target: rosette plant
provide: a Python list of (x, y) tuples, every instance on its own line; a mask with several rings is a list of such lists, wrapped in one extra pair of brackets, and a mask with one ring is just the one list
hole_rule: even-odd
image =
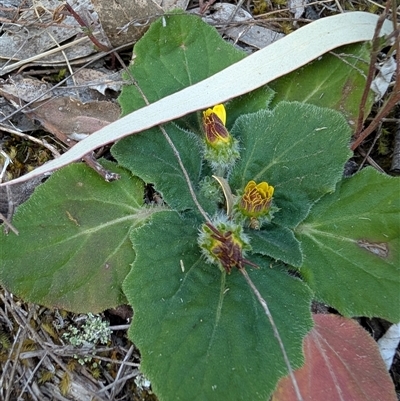
[[(302, 341), (313, 326), (311, 304), (314, 299), (326, 303), (346, 317), (375, 316), (392, 321), (400, 320), (396, 299), (398, 288), (399, 199), (396, 195), (398, 180), (367, 168), (349, 178), (343, 178), (344, 165), (351, 156), (349, 145), (352, 133), (348, 121), (355, 117), (365, 78), (360, 73), (369, 57), (366, 45), (353, 45), (341, 50), (347, 62), (329, 55), (296, 73), (297, 93), (288, 77), (244, 96), (118, 141), (110, 150), (116, 162), (103, 161), (104, 165), (121, 175), (121, 179), (109, 184), (83, 164), (71, 165), (53, 174), (18, 211), (13, 222), (21, 235), (2, 235), (0, 282), (26, 300), (79, 312), (96, 312), (128, 302), (135, 312), (129, 335), (141, 352), (141, 369), (150, 380), (160, 400), (267, 400), (282, 377), (290, 373), (297, 400), (303, 397), (292, 372), (304, 363)], [(136, 56), (119, 99), (124, 115), (211, 75), (244, 57), (243, 53), (221, 39), (215, 30), (191, 15), (170, 15), (154, 23), (135, 47)], [(151, 184), (163, 202), (143, 202), (145, 186)], [(335, 70), (336, 84), (330, 87), (327, 75)]]

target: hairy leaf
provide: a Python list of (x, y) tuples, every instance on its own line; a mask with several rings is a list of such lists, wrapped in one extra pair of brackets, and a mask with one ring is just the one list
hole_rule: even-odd
[[(191, 209), (195, 207), (186, 179), (177, 157), (170, 145), (159, 129), (155, 128), (143, 133), (127, 138), (113, 146), (112, 153), (121, 165), (132, 171), (136, 175), (142, 178), (145, 182), (154, 184), (157, 191), (161, 193), (165, 202), (170, 206), (179, 210)], [(165, 126), (166, 131), (179, 153), (179, 157), (187, 171), (193, 187), (205, 208), (209, 208), (213, 202), (203, 198), (198, 191), (202, 168), (202, 153), (198, 139), (192, 134), (187, 133), (171, 123)]]
[[(133, 306), (135, 313), (129, 336), (140, 348), (142, 359), (141, 369), (151, 381), (155, 392), (161, 400), (207, 400), (238, 399), (267, 400), (278, 380), (287, 370), (281, 352), (266, 315), (238, 269), (234, 269), (230, 275), (221, 272), (217, 266), (206, 264), (200, 253), (197, 241), (198, 226), (191, 220), (182, 218), (176, 212), (166, 211), (154, 214), (151, 223), (133, 231), (131, 236), (137, 256), (131, 272), (125, 281), (123, 287), (129, 302)], [(306, 286), (296, 278), (291, 277), (277, 266), (270, 268), (271, 260), (249, 255), (250, 259), (260, 266), (259, 270), (248, 269), (249, 275), (269, 305), (293, 368), (302, 364), (302, 339), (311, 326), (309, 307), (311, 294)]]
[(239, 138), (243, 147), (240, 160), (235, 167), (230, 181), (232, 189), (242, 190), (250, 179), (258, 182), (265, 181), (275, 187), (274, 199), (276, 204), (281, 210), (275, 214), (274, 223), (286, 226), (293, 227), (306, 216), (312, 203), (328, 192), (333, 191), (336, 183), (341, 177), (344, 165), (351, 153), (348, 147), (350, 136), (350, 130), (344, 118), (335, 111), (297, 102), (281, 102), (271, 111), (262, 111), (239, 118), (232, 130), (232, 134)]
[(17, 210), (13, 223), (19, 231), (19, 236), (1, 233), (0, 274), (0, 282), (12, 292), (27, 301), (78, 312), (97, 312), (126, 302), (121, 289), (122, 282), (128, 273), (135, 255), (129, 237), (130, 229), (149, 217), (152, 209), (143, 209), (143, 183), (125, 170), (111, 163), (103, 163), (109, 168), (121, 175), (121, 179), (110, 184), (84, 164), (71, 165), (53, 174), (46, 183), (37, 188), (32, 197)]
[(400, 295), (399, 291), (400, 277), (399, 253), (400, 245), (400, 212), (399, 179), (383, 175), (370, 168), (366, 168), (356, 175), (341, 182), (335, 193), (327, 195), (315, 205), (307, 219), (296, 229), (297, 237), (302, 243), (304, 254), (304, 263), (300, 271), (315, 292), (318, 299), (331, 305), (346, 316), (358, 316), (381, 317), (394, 322), (400, 321)]
[(293, 231), (285, 227), (281, 227), (274, 224), (268, 224), (260, 230), (251, 230), (249, 233), (251, 240), (252, 251), (255, 253), (259, 253), (263, 255), (267, 255), (288, 264), (299, 267), (302, 262), (302, 254), (299, 241), (295, 237)]
[[(344, 114), (348, 120), (354, 124), (358, 117), (361, 99), (366, 83), (366, 79), (370, 57), (370, 45), (365, 43), (357, 43), (337, 49), (333, 52), (324, 55), (319, 59), (271, 83), (271, 88), (277, 92), (276, 96), (273, 100), (273, 106), (283, 100), (292, 101), (299, 101), (337, 110)], [(368, 110), (372, 105), (373, 96), (370, 92), (367, 103), (365, 117), (369, 114)]]

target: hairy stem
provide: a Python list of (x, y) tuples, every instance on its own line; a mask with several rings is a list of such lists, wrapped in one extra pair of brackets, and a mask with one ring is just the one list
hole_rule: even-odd
[(256, 296), (263, 309), (269, 320), (276, 338), (280, 347), (282, 354), (289, 372), (289, 375), (291, 379), (298, 401), (304, 401), (302, 396), (296, 379), (288, 357), (282, 340), (279, 333), (273, 318), (268, 306), (267, 303), (258, 290), (248, 275), (247, 271), (243, 268), (239, 269), (245, 278), (250, 287)]

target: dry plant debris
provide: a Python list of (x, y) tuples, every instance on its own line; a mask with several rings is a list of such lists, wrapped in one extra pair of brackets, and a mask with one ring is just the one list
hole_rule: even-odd
[[(4, 289), (0, 294), (0, 396), (2, 400), (22, 399), (45, 400), (64, 399), (89, 400), (112, 400), (122, 394), (132, 394), (129, 399), (153, 399), (151, 394), (143, 386), (144, 381), (139, 372), (139, 353), (124, 335), (129, 323), (110, 326), (105, 316), (75, 315), (59, 310), (51, 311), (36, 305), (29, 305), (17, 300)], [(108, 313), (109, 318), (115, 321), (124, 322), (122, 318)], [(122, 308), (119, 313), (127, 314)]]

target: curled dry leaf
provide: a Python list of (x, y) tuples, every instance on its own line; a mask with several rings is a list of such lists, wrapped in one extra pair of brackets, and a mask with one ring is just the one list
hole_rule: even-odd
[(96, 90), (104, 95), (106, 89), (110, 89), (114, 91), (120, 91), (122, 84), (121, 72), (113, 72), (108, 74), (104, 72), (98, 70), (86, 68), (80, 70), (74, 74), (76, 84), (80, 86), (83, 85), (87, 86), (92, 89)]
[(375, 97), (375, 101), (378, 101), (384, 96), (388, 89), (396, 70), (396, 62), (394, 57), (388, 57), (381, 65), (377, 66), (379, 72), (372, 82), (371, 85), (371, 90), (375, 92), (376, 96)]

